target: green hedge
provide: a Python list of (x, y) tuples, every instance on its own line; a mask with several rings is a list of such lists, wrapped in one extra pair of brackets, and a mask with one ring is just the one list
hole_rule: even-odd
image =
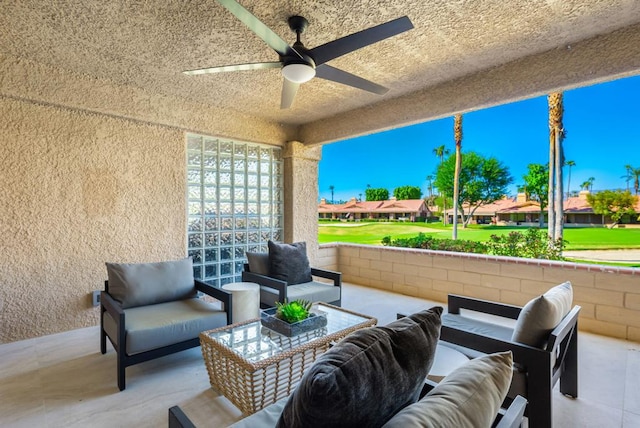
[(393, 239), (389, 236), (385, 236), (381, 241), (384, 246), (389, 246), (459, 252), (496, 255), (553, 260), (564, 260), (561, 253), (567, 242), (560, 240), (550, 245), (546, 231), (530, 227), (525, 233), (514, 231), (506, 235), (491, 235), (489, 242), (481, 242), (465, 240), (440, 239), (420, 232), (416, 237)]
[(381, 243), (385, 246), (389, 246), (435, 250), (474, 253), (487, 253), (487, 248), (486, 243), (466, 240), (438, 239), (420, 232), (417, 236), (409, 238), (402, 238), (392, 239), (389, 235), (383, 238)]

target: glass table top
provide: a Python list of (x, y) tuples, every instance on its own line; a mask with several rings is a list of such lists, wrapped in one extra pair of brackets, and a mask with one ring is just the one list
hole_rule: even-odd
[(256, 363), (294, 348), (323, 338), (364, 323), (376, 323), (374, 318), (358, 314), (332, 306), (320, 303), (312, 305), (312, 312), (325, 314), (327, 318), (327, 326), (290, 337), (282, 335), (263, 326), (259, 319), (210, 331), (204, 333), (212, 339), (232, 350), (242, 358), (252, 363)]

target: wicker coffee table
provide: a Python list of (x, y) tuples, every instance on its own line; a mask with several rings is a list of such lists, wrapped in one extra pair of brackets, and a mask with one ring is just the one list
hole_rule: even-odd
[(245, 414), (252, 414), (286, 396), (293, 392), (305, 370), (336, 341), (359, 329), (376, 325), (378, 319), (322, 303), (314, 304), (312, 311), (326, 312), (327, 326), (288, 338), (262, 326), (258, 319), (243, 322), (200, 333), (201, 348), (212, 387), (225, 396)]

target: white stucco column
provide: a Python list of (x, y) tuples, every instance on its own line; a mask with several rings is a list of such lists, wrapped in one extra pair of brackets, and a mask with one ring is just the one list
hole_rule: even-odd
[(302, 241), (307, 242), (307, 250), (310, 261), (313, 267), (318, 255), (318, 163), (321, 158), (321, 146), (308, 146), (296, 141), (292, 141), (285, 144), (283, 156), (284, 160), (284, 241), (288, 243)]

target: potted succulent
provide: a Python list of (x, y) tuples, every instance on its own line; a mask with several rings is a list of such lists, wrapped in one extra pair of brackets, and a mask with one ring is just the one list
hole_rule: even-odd
[(276, 302), (276, 307), (262, 311), (261, 318), (262, 325), (281, 334), (288, 336), (294, 336), (303, 332), (323, 327), (328, 323), (325, 314), (318, 314), (311, 312), (311, 302), (304, 300), (295, 300), (290, 302)]

